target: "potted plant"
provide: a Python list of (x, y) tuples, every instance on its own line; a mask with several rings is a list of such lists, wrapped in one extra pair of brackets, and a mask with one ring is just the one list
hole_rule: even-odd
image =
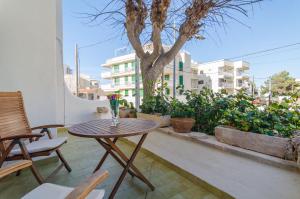
[(131, 102), (130, 101), (129, 115), (128, 113), (129, 118), (136, 118), (137, 116), (137, 112), (135, 108), (134, 107), (133, 103)]
[(164, 96), (160, 95), (156, 95), (152, 97), (150, 97), (148, 98), (143, 100), (143, 104), (140, 106), (141, 110), (141, 112), (137, 112), (137, 118), (149, 120), (152, 120), (160, 123), (160, 127), (165, 127), (170, 125), (169, 105), (169, 103), (167, 99)]
[(176, 99), (173, 99), (171, 103), (171, 124), (175, 132), (182, 133), (189, 133), (193, 127), (195, 123), (195, 119), (193, 119), (194, 115), (194, 109), (187, 104), (183, 103)]
[(129, 116), (129, 111), (130, 113), (129, 106), (129, 105), (126, 99), (121, 99), (120, 102), (119, 114), (120, 118), (128, 118)]

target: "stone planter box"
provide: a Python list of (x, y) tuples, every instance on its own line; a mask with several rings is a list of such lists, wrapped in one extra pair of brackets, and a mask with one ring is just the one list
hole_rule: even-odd
[(223, 126), (219, 126), (215, 128), (215, 136), (218, 141), (224, 143), (235, 146), (254, 151), (284, 159), (295, 160), (296, 156), (295, 151), (290, 151), (293, 147), (291, 143), (291, 139), (271, 136), (259, 134), (249, 132), (245, 132), (229, 127)]
[(159, 123), (160, 123), (160, 127), (165, 127), (170, 126), (170, 121), (171, 117), (168, 115), (163, 116), (151, 114), (139, 113), (139, 111), (137, 114), (137, 118), (140, 119), (150, 120), (155, 121)]

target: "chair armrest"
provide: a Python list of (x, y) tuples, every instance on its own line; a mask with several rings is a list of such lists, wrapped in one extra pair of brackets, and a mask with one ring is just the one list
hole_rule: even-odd
[(31, 130), (43, 129), (48, 128), (53, 128), (64, 127), (64, 125), (62, 124), (52, 124), (48, 125), (44, 125), (31, 128)]
[(104, 171), (104, 172), (99, 170), (91, 176), (89, 177), (72, 191), (65, 199), (85, 199), (90, 192), (99, 184), (103, 182), (109, 175), (108, 171)]
[(31, 166), (32, 165), (32, 161), (28, 160), (24, 160), (20, 161), (16, 163), (11, 164), (2, 168), (0, 168), (0, 178), (4, 177), (12, 173), (20, 170)]
[(0, 137), (0, 141), (12, 140), (26, 138), (38, 138), (43, 136), (45, 135), (40, 133), (38, 134), (33, 133), (31, 134), (27, 134), (13, 135), (5, 137)]

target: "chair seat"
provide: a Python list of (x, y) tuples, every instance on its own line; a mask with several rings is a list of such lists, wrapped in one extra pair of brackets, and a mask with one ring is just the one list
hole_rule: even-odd
[[(44, 183), (30, 192), (21, 198), (24, 199), (64, 199), (74, 188), (67, 187), (59, 185), (47, 183)], [(101, 189), (102, 190), (94, 190), (88, 195), (86, 199), (101, 199), (104, 197), (105, 191)]]
[[(26, 144), (26, 147), (29, 153), (32, 153), (45, 151), (49, 150), (54, 149), (67, 142), (67, 137), (60, 137), (58, 138), (48, 139), (44, 139), (36, 141)], [(10, 156), (13, 155), (17, 155), (22, 154), (21, 150), (19, 147), (14, 149), (10, 152)]]

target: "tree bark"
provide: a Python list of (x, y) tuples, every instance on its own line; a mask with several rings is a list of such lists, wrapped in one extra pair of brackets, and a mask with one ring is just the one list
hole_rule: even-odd
[(143, 98), (145, 99), (154, 95), (156, 82), (159, 77), (161, 73), (159, 72), (154, 71), (153, 68), (155, 67), (154, 63), (146, 61), (148, 60), (146, 59), (141, 59), (141, 66), (140, 64), (143, 81), (143, 86), (144, 94)]

